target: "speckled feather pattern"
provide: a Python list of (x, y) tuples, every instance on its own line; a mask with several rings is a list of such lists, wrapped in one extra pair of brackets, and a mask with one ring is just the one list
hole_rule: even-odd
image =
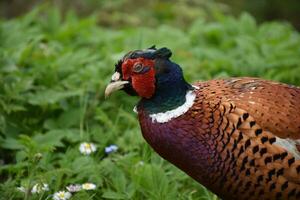
[(178, 167), (223, 199), (300, 199), (300, 160), (296, 159), (290, 151), (276, 142), (277, 137), (295, 140), (300, 139), (300, 89), (296, 87), (265, 80), (250, 78), (234, 78), (225, 80), (214, 80), (206, 82), (200, 82), (195, 84), (199, 89), (195, 90), (196, 98), (193, 106), (184, 114), (165, 123), (157, 123), (152, 121), (141, 106), (138, 110), (138, 114), (143, 136), (158, 154)]

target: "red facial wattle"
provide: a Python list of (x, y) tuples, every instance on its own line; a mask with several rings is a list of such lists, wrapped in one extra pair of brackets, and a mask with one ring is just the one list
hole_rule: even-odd
[[(133, 88), (137, 93), (140, 96), (145, 98), (149, 98), (154, 94), (155, 90), (155, 76), (154, 61), (150, 59), (141, 58), (137, 58), (135, 59), (128, 59), (123, 62), (122, 67), (123, 80), (129, 80), (131, 77), (131, 83)], [(150, 67), (150, 68), (147, 72), (143, 73), (136, 73), (133, 68), (136, 63), (141, 63), (143, 67)]]

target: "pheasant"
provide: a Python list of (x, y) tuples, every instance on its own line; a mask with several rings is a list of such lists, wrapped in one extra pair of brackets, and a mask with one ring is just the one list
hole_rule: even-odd
[(223, 199), (247, 199), (300, 199), (300, 88), (295, 86), (261, 79), (248, 77), (213, 80), (191, 84), (185, 81), (181, 67), (170, 60), (172, 53), (168, 48), (159, 48), (151, 47), (147, 49), (131, 51), (124, 56), (115, 66), (115, 72), (105, 91), (106, 97), (116, 90), (123, 90), (130, 95), (137, 95), (142, 98), (135, 107), (143, 136), (153, 149), (162, 157), (172, 163), (201, 184)]

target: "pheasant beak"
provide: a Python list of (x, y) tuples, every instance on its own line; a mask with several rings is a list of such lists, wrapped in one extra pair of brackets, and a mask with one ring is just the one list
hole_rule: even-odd
[(120, 80), (120, 74), (119, 72), (115, 72), (112, 76), (112, 80), (111, 81), (107, 86), (105, 90), (105, 98), (107, 98), (114, 92), (123, 88), (124, 88), (124, 86), (128, 83), (130, 82), (128, 81), (126, 81)]

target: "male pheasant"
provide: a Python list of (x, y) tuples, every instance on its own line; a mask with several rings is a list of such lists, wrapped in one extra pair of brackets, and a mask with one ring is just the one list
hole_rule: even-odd
[(233, 78), (198, 82), (192, 85), (185, 81), (180, 66), (170, 60), (172, 52), (166, 48), (157, 49), (152, 47), (145, 50), (137, 50), (127, 53), (116, 65), (115, 71), (110, 84), (106, 87), (105, 95), (109, 96), (113, 91), (121, 89), (131, 95), (139, 95), (141, 99), (136, 107), (143, 136), (150, 145), (158, 154), (178, 167), (190, 176), (223, 199), (254, 199), (300, 199), (300, 88), (294, 86), (256, 78)]

